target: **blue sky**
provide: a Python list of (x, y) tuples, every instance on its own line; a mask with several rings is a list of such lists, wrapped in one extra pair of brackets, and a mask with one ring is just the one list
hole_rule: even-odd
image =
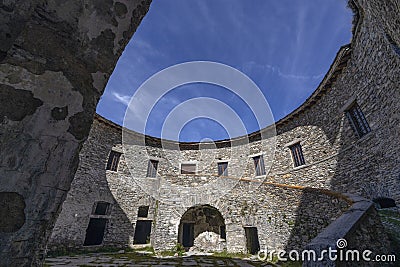
[[(300, 105), (316, 88), (329, 68), (340, 46), (350, 42), (352, 14), (345, 0), (173, 0), (153, 0), (150, 9), (120, 58), (97, 108), (99, 114), (121, 125), (130, 99), (143, 82), (159, 71), (172, 65), (190, 61), (213, 61), (223, 63), (242, 71), (256, 83), (266, 98), (276, 121), (288, 114)], [(242, 120), (247, 132), (253, 132), (266, 125), (259, 126), (249, 107), (240, 98), (224, 88), (213, 85), (197, 83), (181, 86), (170, 92), (157, 103), (147, 103), (155, 106), (149, 117), (145, 133), (154, 136), (160, 137), (163, 123), (168, 115), (177, 105), (193, 98), (208, 97), (222, 101), (232, 108)], [(230, 121), (227, 116), (226, 121), (215, 121), (205, 118), (195, 119), (180, 127), (182, 131), (178, 135), (180, 141), (199, 141), (205, 139), (215, 140), (229, 138), (226, 128)], [(177, 136), (171, 132), (170, 136)], [(210, 108), (206, 106), (197, 108)]]

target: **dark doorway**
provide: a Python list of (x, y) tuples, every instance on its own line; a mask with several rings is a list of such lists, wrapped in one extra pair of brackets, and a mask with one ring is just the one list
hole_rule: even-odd
[(182, 244), (185, 248), (192, 247), (194, 244), (194, 223), (183, 223), (182, 236)]
[(396, 207), (396, 205), (395, 200), (390, 198), (384, 197), (378, 197), (380, 198), (376, 198), (372, 201), (375, 203), (380, 207), (378, 208), (387, 208)]
[(145, 244), (149, 243), (150, 237), (152, 220), (138, 220), (136, 224), (135, 232), (134, 237), (134, 244)]
[(245, 227), (246, 243), (247, 249), (249, 253), (254, 255), (255, 254), (260, 250), (260, 246), (258, 236), (258, 232), (256, 227)]
[(101, 218), (91, 218), (89, 222), (89, 224), (87, 228), (86, 233), (84, 244), (84, 246), (102, 245), (104, 234), (107, 222), (107, 219)]

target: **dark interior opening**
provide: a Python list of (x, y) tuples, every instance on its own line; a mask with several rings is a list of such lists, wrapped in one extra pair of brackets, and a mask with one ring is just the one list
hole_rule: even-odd
[[(198, 236), (204, 232), (212, 232), (219, 235), (221, 239), (226, 239), (226, 231), (224, 219), (220, 212), (215, 208), (209, 205), (198, 205), (190, 208), (183, 214), (180, 222), (178, 234), (178, 243), (182, 244), (185, 249), (188, 250), (194, 246), (195, 240)], [(198, 247), (195, 249), (199, 249)]]
[(258, 236), (258, 232), (256, 227), (245, 227), (246, 244), (248, 252), (253, 255), (260, 251), (260, 246)]
[(97, 201), (96, 206), (94, 213), (96, 215), (106, 215), (108, 211), (109, 206), (110, 204), (106, 202), (98, 202)]
[(182, 238), (182, 244), (185, 248), (190, 247), (192, 247), (194, 244), (194, 223), (183, 223)]
[(390, 198), (384, 197), (378, 197), (380, 198), (376, 198), (372, 201), (375, 203), (380, 207), (378, 208), (387, 208), (396, 207), (396, 205), (395, 200)]
[(89, 224), (87, 228), (86, 233), (84, 244), (84, 246), (86, 246), (101, 245), (103, 241), (106, 225), (107, 223), (107, 219), (101, 218), (91, 218), (89, 222)]
[(221, 239), (225, 239), (226, 241), (226, 227), (227, 226), (224, 225), (220, 226), (220, 237)]
[(138, 217), (146, 218), (148, 216), (149, 206), (140, 206), (138, 209)]
[(146, 244), (150, 242), (150, 237), (152, 221), (150, 220), (138, 220), (136, 223), (134, 238), (134, 244)]

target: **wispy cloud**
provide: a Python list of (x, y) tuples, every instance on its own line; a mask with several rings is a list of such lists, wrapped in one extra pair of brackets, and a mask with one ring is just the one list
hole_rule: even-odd
[(120, 94), (120, 93), (114, 91), (112, 92), (111, 93), (111, 94), (113, 98), (113, 100), (122, 104), (126, 106), (128, 106), (131, 98), (132, 96)]
[(255, 70), (260, 70), (264, 72), (271, 72), (283, 78), (288, 79), (308, 80), (311, 79), (321, 79), (324, 75), (324, 73), (317, 74), (313, 75), (306, 75), (291, 73), (286, 73), (282, 72), (280, 68), (276, 66), (273, 66), (269, 64), (260, 64), (256, 62), (252, 61), (249, 61), (244, 64), (242, 68), (244, 72), (250, 73)]

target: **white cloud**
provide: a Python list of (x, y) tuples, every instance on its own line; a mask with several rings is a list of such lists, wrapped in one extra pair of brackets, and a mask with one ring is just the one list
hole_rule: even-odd
[(260, 64), (256, 62), (252, 61), (248, 61), (250, 62), (247, 62), (243, 65), (242, 70), (246, 73), (251, 73), (252, 71), (257, 69), (266, 72), (268, 71), (274, 73), (283, 78), (290, 79), (304, 80), (315, 79), (320, 79), (323, 77), (324, 73), (322, 73), (314, 75), (304, 75), (292, 73), (285, 73), (280, 70), (280, 68), (272, 65), (266, 64)]
[(131, 98), (132, 96), (127, 95), (123, 95), (117, 92), (113, 91), (112, 93), (111, 91), (111, 95), (113, 96), (114, 101), (116, 101), (126, 106), (128, 106)]

